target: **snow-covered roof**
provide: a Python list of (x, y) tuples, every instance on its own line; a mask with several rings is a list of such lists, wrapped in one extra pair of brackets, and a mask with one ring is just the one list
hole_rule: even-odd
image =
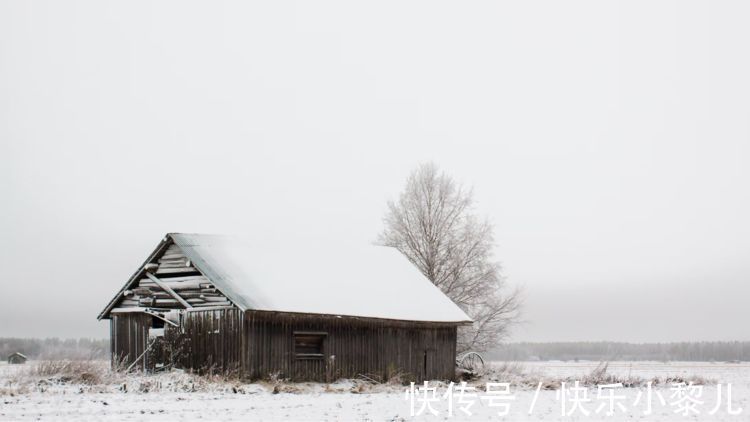
[(248, 242), (230, 236), (173, 233), (169, 235), (199, 270), (241, 309), (353, 316), (413, 321), (446, 322), (470, 322), (470, 318), (434, 285), (404, 256), (394, 248), (367, 244), (358, 246), (346, 245), (341, 251), (323, 250), (312, 245), (287, 245), (276, 247)]
[[(242, 310), (254, 310), (364, 317), (411, 321), (461, 323), (472, 321), (467, 315), (435, 286), (404, 256), (394, 248), (369, 244), (359, 245), (343, 245), (337, 250), (295, 243), (275, 246), (259, 242), (250, 242), (231, 236), (196, 234), (170, 233), (165, 240), (174, 242), (191, 262), (228, 298)], [(99, 318), (108, 314), (115, 302), (111, 302)]]

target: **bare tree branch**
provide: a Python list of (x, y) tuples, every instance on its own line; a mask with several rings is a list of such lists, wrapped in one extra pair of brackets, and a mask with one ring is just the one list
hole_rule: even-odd
[(429, 279), (459, 306), (466, 311), (475, 322), (472, 326), (459, 329), (458, 351), (474, 350), (483, 351), (493, 347), (507, 335), (509, 327), (518, 320), (521, 304), (521, 293), (517, 290), (508, 291), (500, 274), (500, 264), (493, 260), (492, 253), (494, 244), (493, 227), (488, 221), (479, 219), (472, 213), (473, 193), (457, 183), (432, 163), (420, 165), (409, 177), (405, 189), (396, 202), (388, 202), (388, 211), (384, 219), (385, 228), (379, 237), (379, 243), (397, 248)]

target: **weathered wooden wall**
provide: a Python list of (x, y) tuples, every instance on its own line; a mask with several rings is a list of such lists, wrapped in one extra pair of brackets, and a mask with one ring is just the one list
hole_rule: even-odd
[[(152, 324), (152, 317), (148, 314), (131, 312), (125, 313), (112, 314), (110, 325), (110, 347), (113, 367), (115, 365), (123, 365), (128, 366), (141, 356), (148, 346), (148, 331)], [(142, 359), (136, 367), (140, 369), (144, 369), (146, 364), (144, 359)]]
[[(237, 308), (208, 310), (190, 310), (183, 314), (180, 328), (165, 325), (165, 334), (135, 367), (152, 370), (158, 366), (175, 364), (180, 367), (202, 373), (235, 373), (248, 378), (266, 378), (273, 375), (298, 381), (332, 381), (339, 378), (354, 378), (361, 374), (383, 381), (400, 372), (405, 378), (417, 381), (436, 379), (453, 379), (455, 371), (456, 325), (336, 317), (250, 311), (244, 313)], [(149, 344), (149, 329), (153, 323), (153, 317), (142, 313), (113, 313), (111, 323), (112, 359), (128, 366), (145, 351)], [(295, 353), (294, 332), (325, 333), (321, 358), (299, 359)]]
[(202, 372), (239, 373), (241, 365), (241, 357), (243, 314), (239, 309), (223, 309), (221, 310), (193, 310), (186, 312), (183, 318), (183, 333), (187, 350), (183, 352), (181, 361), (184, 368)]
[[(352, 318), (345, 318), (248, 311), (245, 318), (242, 348), (245, 374), (252, 378), (265, 378), (272, 374), (295, 380), (331, 381), (343, 377), (353, 378), (361, 374), (384, 380), (399, 372), (418, 381), (429, 379), (453, 379), (455, 371), (456, 326), (446, 325)], [(294, 331), (326, 332), (322, 359), (297, 359), (294, 352)]]

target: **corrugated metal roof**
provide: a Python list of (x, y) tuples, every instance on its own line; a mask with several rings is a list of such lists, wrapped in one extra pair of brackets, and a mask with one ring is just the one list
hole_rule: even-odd
[(415, 321), (446, 322), (470, 322), (470, 318), (434, 285), (395, 248), (374, 245), (342, 246), (342, 250), (333, 251), (302, 245), (287, 245), (280, 247), (250, 243), (234, 237), (214, 235), (173, 233), (169, 235), (199, 270), (241, 309), (353, 316)]

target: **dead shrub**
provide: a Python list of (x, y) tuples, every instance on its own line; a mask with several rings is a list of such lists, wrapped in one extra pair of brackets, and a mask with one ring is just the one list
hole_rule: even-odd
[(673, 384), (678, 384), (683, 383), (687, 385), (691, 384), (694, 385), (712, 385), (717, 383), (716, 380), (696, 375), (686, 376), (688, 377), (678, 376), (670, 376), (663, 378), (652, 378), (652, 385), (657, 385), (662, 384), (671, 386)]
[(82, 360), (52, 360), (50, 361), (42, 361), (31, 367), (30, 375), (45, 378), (51, 381), (62, 383), (74, 383), (90, 385), (101, 384), (110, 372), (100, 361)]

